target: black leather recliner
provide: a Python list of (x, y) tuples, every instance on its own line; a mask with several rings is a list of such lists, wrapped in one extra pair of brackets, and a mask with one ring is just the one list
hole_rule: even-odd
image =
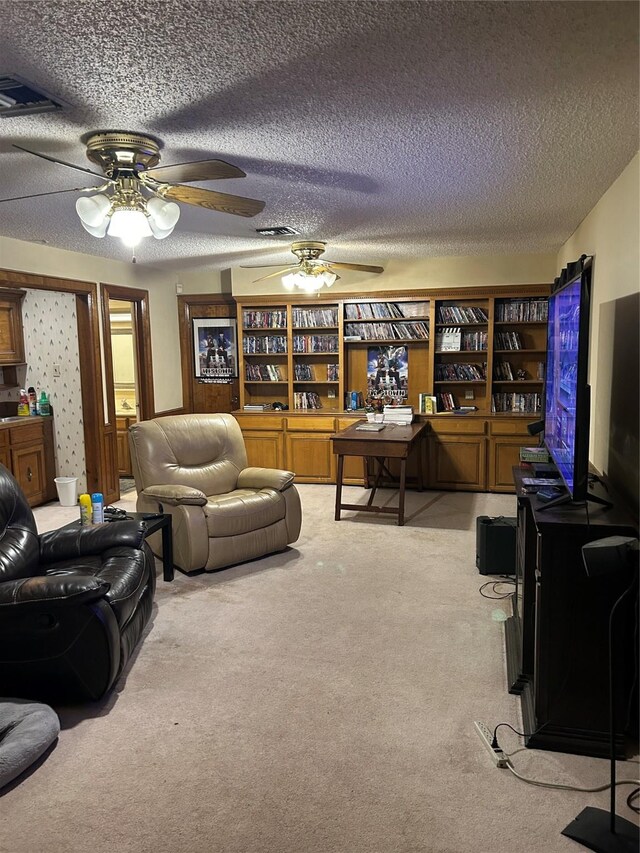
[(0, 694), (47, 701), (71, 701), (100, 698), (111, 688), (134, 650), (150, 617), (155, 589), (155, 565), (153, 555), (144, 540), (144, 522), (120, 521), (38, 534), (33, 514), (16, 480), (4, 466), (0, 464)]

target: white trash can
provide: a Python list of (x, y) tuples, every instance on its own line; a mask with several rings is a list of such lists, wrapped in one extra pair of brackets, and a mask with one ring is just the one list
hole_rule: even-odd
[(75, 506), (77, 503), (77, 488), (78, 478), (74, 477), (57, 477), (54, 479), (60, 504), (63, 506)]

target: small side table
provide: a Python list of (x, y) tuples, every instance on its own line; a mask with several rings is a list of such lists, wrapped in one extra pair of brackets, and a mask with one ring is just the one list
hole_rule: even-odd
[(144, 518), (145, 513), (132, 512), (128, 512), (127, 517), (139, 521), (143, 521), (147, 529), (145, 539), (149, 536), (161, 530), (162, 534), (162, 546), (163, 580), (170, 583), (174, 578), (173, 551), (171, 514), (162, 514), (159, 518), (147, 519)]

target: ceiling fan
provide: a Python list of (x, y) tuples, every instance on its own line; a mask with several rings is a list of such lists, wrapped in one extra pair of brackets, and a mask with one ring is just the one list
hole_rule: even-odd
[(0, 200), (4, 202), (69, 192), (94, 193), (77, 199), (76, 210), (84, 229), (95, 237), (119, 236), (125, 244), (134, 247), (143, 237), (152, 235), (159, 240), (170, 235), (180, 215), (178, 202), (238, 216), (251, 217), (262, 212), (265, 202), (186, 185), (189, 182), (246, 177), (242, 170), (222, 160), (204, 160), (159, 167), (161, 143), (157, 138), (128, 131), (94, 131), (82, 137), (88, 159), (101, 168), (102, 174), (14, 144), (14, 148), (89, 175), (102, 184), (94, 187), (79, 187)]
[[(341, 277), (333, 271), (336, 269), (360, 271), (378, 274), (384, 271), (383, 267), (368, 265), (320, 260), (320, 256), (325, 252), (326, 243), (319, 241), (296, 241), (291, 246), (291, 251), (298, 259), (298, 263), (254, 280), (254, 283), (278, 276), (282, 276), (283, 287), (290, 290), (297, 286), (307, 291), (312, 292), (318, 290), (323, 286), (329, 287)], [(252, 265), (262, 267), (276, 265)]]

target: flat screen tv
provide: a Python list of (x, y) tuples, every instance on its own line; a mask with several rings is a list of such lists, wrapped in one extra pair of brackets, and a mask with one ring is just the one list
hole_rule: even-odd
[(555, 464), (566, 489), (566, 494), (552, 502), (584, 503), (588, 497), (589, 440), (590, 415), (590, 388), (588, 382), (588, 362), (591, 278), (592, 263), (589, 258), (578, 264), (579, 271), (571, 273), (549, 297), (547, 353), (545, 387), (544, 441), (552, 460)]

